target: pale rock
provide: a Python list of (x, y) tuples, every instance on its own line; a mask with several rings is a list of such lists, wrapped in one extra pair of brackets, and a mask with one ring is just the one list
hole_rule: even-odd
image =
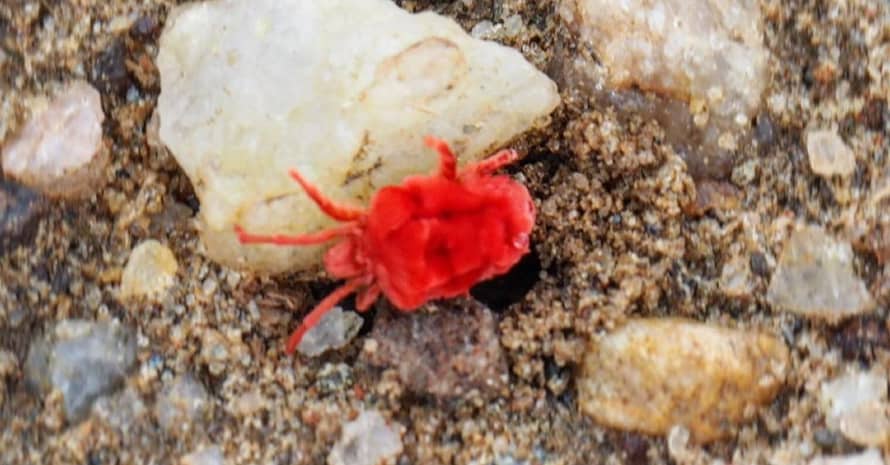
[(341, 438), (333, 447), (327, 459), (328, 465), (375, 465), (394, 464), (403, 450), (400, 429), (401, 425), (389, 425), (377, 410), (368, 410), (362, 412), (354, 421), (344, 424), (342, 429)]
[(452, 144), (462, 164), (487, 156), (525, 130), (543, 122), (560, 101), (555, 84), (511, 48), (471, 38), (454, 21), (430, 12), (410, 14), (388, 0), (261, 0), (249, 2), (226, 0), (180, 6), (171, 13), (161, 39), (157, 62), (163, 87), (158, 103), (159, 135), (191, 180), (201, 203), (201, 236), (210, 257), (226, 265), (279, 273), (317, 265), (322, 247), (241, 246), (232, 231), (236, 223), (251, 232), (294, 234), (312, 232), (333, 224), (286, 174), (293, 167), (334, 200), (356, 204), (367, 203), (374, 191), (412, 174), (432, 172), (439, 158), (421, 142), (425, 134), (437, 135)]
[(213, 445), (211, 446), (202, 448), (183, 456), (180, 460), (179, 465), (225, 465), (226, 461), (221, 448), (217, 445)]
[(135, 360), (136, 352), (135, 335), (132, 330), (121, 325), (117, 322), (93, 322), (81, 320), (62, 320), (46, 335), (33, 341), (30, 346), (25, 367), (25, 375), (29, 385), (45, 394), (57, 389), (63, 395), (66, 418), (73, 422), (82, 419), (96, 400), (113, 391), (122, 381)]
[(209, 396), (204, 386), (190, 375), (182, 375), (177, 377), (170, 383), (164, 387), (158, 397), (154, 411), (159, 425), (169, 434), (180, 436), (189, 434), (202, 426), (202, 421), (209, 411), (211, 405)]
[(837, 456), (821, 456), (810, 460), (809, 465), (886, 465), (880, 451), (876, 449), (868, 449), (860, 453)]
[(132, 251), (121, 277), (120, 297), (125, 299), (133, 297), (144, 297), (157, 298), (163, 295), (174, 282), (176, 273), (178, 269), (178, 264), (175, 257), (170, 249), (155, 240), (147, 240), (136, 246)]
[(144, 416), (147, 409), (139, 393), (132, 387), (127, 387), (117, 394), (113, 396), (104, 397), (97, 400), (92, 409), (95, 416), (108, 426), (115, 429), (126, 437), (130, 434), (134, 427)]
[[(682, 145), (691, 172), (695, 175), (714, 175), (727, 169), (740, 136), (747, 136), (749, 123), (759, 110), (768, 80), (767, 72), (769, 53), (763, 42), (761, 10), (757, 0), (627, 0), (617, 3), (611, 0), (563, 0), (559, 11), (567, 22), (595, 52), (597, 61), (568, 56), (563, 59), (569, 81), (580, 82), (604, 104), (613, 105), (620, 111), (645, 114), (658, 119), (666, 129), (669, 141)], [(636, 94), (634, 88), (657, 94), (665, 100), (653, 102)]]
[(297, 348), (298, 352), (304, 355), (313, 357), (321, 354), (329, 350), (341, 348), (350, 342), (358, 334), (364, 320), (356, 313), (351, 311), (344, 311), (341, 307), (337, 306), (326, 313), (318, 323), (306, 333)]
[(853, 271), (853, 252), (849, 243), (832, 238), (819, 226), (805, 225), (797, 228), (786, 242), (767, 292), (767, 301), (774, 307), (812, 318), (822, 319), (834, 323), (853, 315), (869, 312), (874, 309), (875, 303), (864, 283)]
[(890, 417), (888, 417), (887, 392), (887, 376), (881, 370), (873, 369), (869, 371), (852, 370), (822, 385), (820, 398), (827, 426), (840, 432), (851, 441), (864, 446), (883, 446), (890, 438)]
[(805, 140), (810, 166), (814, 173), (823, 177), (830, 177), (835, 175), (846, 177), (852, 175), (855, 169), (855, 158), (853, 152), (840, 137), (835, 130), (811, 130), (806, 133)]
[(40, 100), (34, 102), (34, 114), (17, 135), (2, 147), (2, 169), (5, 174), (52, 197), (67, 198), (83, 197), (95, 192), (98, 183), (102, 178), (109, 159), (102, 137), (102, 124), (104, 117), (99, 92), (86, 82), (76, 81), (69, 85), (50, 101)]
[(606, 427), (649, 434), (665, 435), (675, 426), (685, 427), (694, 442), (703, 443), (725, 437), (731, 433), (733, 426), (752, 419), (758, 407), (769, 403), (781, 389), (790, 363), (789, 351), (781, 341), (770, 335), (749, 330), (735, 330), (680, 319), (663, 318), (659, 319), (631, 319), (622, 327), (593, 341), (583, 360), (581, 374), (578, 380), (579, 400), (582, 411)]

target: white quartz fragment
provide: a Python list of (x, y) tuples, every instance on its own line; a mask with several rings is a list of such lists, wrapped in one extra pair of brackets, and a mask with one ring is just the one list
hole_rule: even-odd
[(304, 335), (297, 349), (301, 354), (309, 356), (317, 356), (328, 350), (342, 347), (354, 338), (360, 329), (363, 321), (354, 311), (344, 311), (341, 307), (337, 306), (326, 313), (318, 323)]
[(5, 174), (50, 196), (66, 198), (77, 198), (94, 192), (97, 180), (103, 175), (109, 157), (102, 140), (102, 124), (104, 117), (99, 92), (86, 82), (78, 81), (70, 84), (59, 92), (51, 101), (36, 99), (34, 105), (37, 109), (18, 134), (2, 147), (2, 169)]
[(431, 172), (438, 158), (422, 144), (423, 137), (429, 133), (450, 141), (463, 163), (486, 156), (522, 132), (543, 121), (560, 102), (555, 84), (511, 48), (471, 38), (454, 21), (430, 12), (411, 15), (388, 0), (269, 0), (245, 1), (224, 0), (180, 6), (172, 12), (161, 40), (157, 61), (163, 87), (159, 98), (160, 136), (190, 178), (201, 201), (202, 238), (210, 257), (225, 264), (272, 272), (304, 268), (317, 264), (320, 247), (240, 246), (231, 230), (235, 224), (259, 233), (304, 233), (332, 224), (286, 174), (295, 167), (333, 199), (358, 204), (366, 203), (377, 188), (398, 182), (409, 174)]
[(806, 133), (805, 142), (811, 168), (818, 176), (829, 177), (834, 175), (845, 176), (851, 176), (855, 169), (855, 157), (852, 150), (847, 146), (835, 130), (811, 130)]
[(396, 429), (401, 427), (397, 425), (389, 425), (377, 410), (369, 410), (361, 413), (354, 421), (344, 424), (340, 440), (333, 447), (328, 457), (328, 465), (378, 465), (395, 463), (403, 448), (400, 434)]
[(877, 368), (869, 371), (851, 370), (832, 380), (824, 383), (821, 388), (821, 401), (827, 427), (841, 432), (845, 437), (858, 444), (869, 446), (883, 446), (890, 438), (890, 417), (888, 417), (887, 392), (887, 375)]

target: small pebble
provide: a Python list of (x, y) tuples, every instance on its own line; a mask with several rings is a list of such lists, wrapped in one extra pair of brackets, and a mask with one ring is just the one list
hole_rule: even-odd
[(177, 435), (185, 435), (200, 428), (201, 421), (208, 412), (210, 407), (210, 400), (204, 386), (190, 375), (186, 374), (177, 377), (169, 384), (164, 387), (159, 395), (154, 409), (158, 423), (168, 434)]
[(51, 197), (76, 198), (87, 196), (96, 191), (108, 161), (108, 155), (102, 139), (102, 124), (104, 117), (99, 93), (89, 83), (78, 81), (68, 86), (41, 111), (37, 110), (17, 136), (2, 148), (2, 167), (5, 174)]
[(63, 320), (46, 336), (32, 341), (25, 366), (26, 381), (45, 395), (52, 390), (59, 390), (63, 397), (66, 416), (69, 422), (79, 421), (88, 412), (95, 400), (113, 391), (122, 381), (135, 360), (135, 336), (133, 331), (115, 322), (93, 322), (82, 320)]
[(178, 264), (175, 257), (170, 249), (155, 240), (147, 240), (134, 248), (122, 274), (120, 294), (121, 298), (140, 297), (161, 297), (174, 282), (176, 273), (178, 269)]
[(887, 377), (879, 370), (873, 369), (869, 371), (850, 371), (822, 385), (820, 393), (822, 407), (828, 427), (839, 431), (849, 440), (864, 446), (883, 446), (890, 438), (890, 418), (887, 411)]
[(845, 177), (851, 175), (855, 169), (855, 158), (852, 151), (839, 136), (835, 130), (811, 130), (806, 133), (806, 145), (811, 169), (819, 176), (826, 177), (837, 175)]
[(102, 420), (105, 424), (115, 429), (124, 435), (127, 435), (133, 427), (145, 414), (147, 409), (139, 394), (135, 389), (128, 387), (121, 392), (113, 396), (100, 398), (93, 407), (93, 411), (98, 418)]
[(767, 301), (775, 308), (834, 323), (853, 315), (869, 312), (874, 309), (875, 303), (865, 285), (853, 270), (853, 254), (850, 244), (830, 237), (820, 226), (801, 226), (793, 233), (785, 245), (767, 291)]
[(317, 325), (305, 334), (297, 349), (301, 354), (312, 357), (317, 356), (329, 350), (341, 348), (350, 342), (358, 334), (364, 320), (356, 313), (351, 311), (344, 311), (341, 307), (337, 306), (324, 315)]
[(342, 429), (341, 438), (333, 447), (328, 457), (328, 465), (375, 465), (394, 464), (403, 449), (401, 438), (401, 424), (389, 425), (378, 411), (371, 410), (362, 412), (354, 421), (344, 424)]
[(816, 457), (809, 462), (809, 465), (885, 465), (882, 455), (877, 449), (868, 449), (863, 452), (855, 454), (836, 456), (828, 456)]
[(179, 465), (225, 465), (225, 458), (221, 448), (217, 445), (213, 445), (195, 451), (184, 456), (180, 460)]
[(769, 335), (749, 330), (741, 331), (672, 318), (631, 319), (622, 327), (594, 341), (584, 359), (578, 384), (580, 409), (603, 425), (627, 431), (636, 431), (648, 434), (665, 434), (676, 425), (686, 427), (695, 442), (703, 443), (727, 436), (733, 425), (752, 419), (756, 412), (754, 407), (770, 402), (781, 388), (790, 363), (788, 350), (781, 341)]

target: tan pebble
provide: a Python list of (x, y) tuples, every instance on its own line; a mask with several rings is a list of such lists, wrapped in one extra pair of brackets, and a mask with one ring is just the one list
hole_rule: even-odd
[(663, 319), (631, 319), (621, 328), (594, 341), (582, 364), (581, 376), (578, 382), (581, 410), (600, 423), (616, 429), (663, 435), (676, 425), (685, 426), (695, 442), (703, 443), (727, 436), (734, 425), (752, 418), (758, 407), (772, 400), (782, 385), (789, 365), (789, 353), (783, 342), (772, 336), (754, 331), (734, 330), (680, 319), (667, 318)]
[(178, 267), (177, 261), (171, 250), (157, 241), (153, 240), (148, 240), (135, 247), (131, 253), (127, 264), (122, 274), (120, 294), (121, 298), (140, 297), (159, 297), (173, 284)]
[(840, 419), (840, 431), (847, 438), (857, 444), (864, 446), (873, 446), (878, 447), (886, 445), (890, 436), (890, 418), (888, 418), (886, 405), (878, 402), (871, 402), (860, 406), (852, 413)]
[(855, 158), (852, 151), (839, 136), (835, 130), (810, 130), (805, 136), (810, 165), (813, 172), (820, 176), (829, 177), (834, 175), (845, 176), (851, 175), (855, 168)]

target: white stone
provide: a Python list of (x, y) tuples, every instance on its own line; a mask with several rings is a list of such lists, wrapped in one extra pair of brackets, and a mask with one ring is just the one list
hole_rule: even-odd
[(176, 273), (178, 269), (178, 264), (171, 250), (155, 240), (148, 240), (141, 243), (134, 248), (122, 273), (120, 293), (121, 298), (142, 297), (158, 298), (174, 283)]
[(208, 447), (202, 448), (192, 452), (182, 457), (180, 461), (180, 465), (224, 465), (226, 462), (221, 448), (217, 445), (213, 445)]
[(809, 462), (809, 465), (885, 465), (882, 455), (877, 449), (868, 449), (861, 453), (838, 456), (828, 456), (816, 457)]
[(853, 266), (853, 253), (850, 243), (830, 237), (821, 227), (808, 225), (797, 227), (785, 244), (776, 270), (767, 291), (767, 301), (774, 307), (812, 318), (820, 319), (835, 323), (849, 316), (874, 311), (875, 303), (864, 283), (855, 273)]
[(887, 414), (887, 376), (881, 370), (873, 369), (869, 371), (852, 370), (822, 385), (820, 398), (827, 426), (842, 433), (845, 437), (858, 444), (870, 446), (883, 446), (890, 437), (890, 419)]
[(343, 347), (355, 337), (361, 328), (363, 320), (357, 313), (350, 311), (344, 311), (341, 307), (337, 306), (326, 313), (319, 322), (306, 333), (297, 348), (301, 354), (309, 356), (317, 356), (329, 350)]
[(16, 136), (5, 144), (2, 151), (2, 169), (5, 174), (18, 180), (53, 197), (75, 198), (95, 192), (97, 180), (104, 176), (104, 169), (108, 161), (107, 151), (102, 139), (102, 124), (104, 117), (99, 92), (86, 82), (77, 81), (65, 88), (51, 101), (34, 101), (35, 106), (39, 108)]
[(818, 176), (829, 177), (834, 175), (849, 176), (855, 171), (855, 158), (853, 152), (834, 130), (811, 130), (806, 133), (805, 141), (811, 168)]
[(260, 0), (251, 2), (224, 0), (180, 6), (171, 13), (161, 40), (157, 61), (163, 87), (158, 103), (161, 137), (190, 178), (201, 201), (202, 237), (210, 257), (224, 264), (274, 272), (305, 268), (317, 263), (320, 247), (240, 246), (231, 230), (236, 223), (253, 232), (294, 234), (315, 231), (332, 224), (286, 174), (295, 167), (330, 197), (347, 203), (364, 204), (378, 188), (401, 181), (406, 175), (433, 171), (438, 157), (423, 145), (422, 138), (429, 133), (450, 141), (463, 163), (485, 157), (520, 133), (543, 121), (560, 102), (555, 84), (513, 49), (472, 38), (450, 19), (431, 13), (409, 14), (388, 0)]
[(403, 448), (400, 433), (386, 422), (380, 413), (376, 410), (364, 411), (353, 421), (343, 425), (341, 437), (332, 449), (328, 457), (328, 465), (378, 465), (395, 463)]

